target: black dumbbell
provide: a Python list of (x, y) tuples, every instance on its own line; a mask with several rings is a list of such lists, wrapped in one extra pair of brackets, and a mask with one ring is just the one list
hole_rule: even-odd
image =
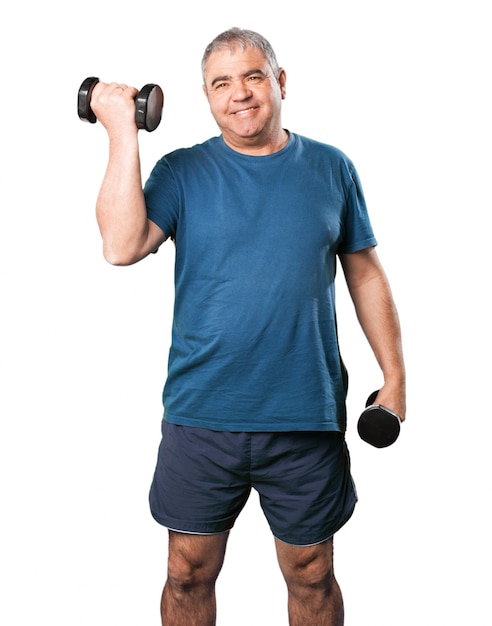
[[(135, 98), (136, 109), (135, 116), (135, 121), (138, 128), (151, 132), (157, 128), (161, 120), (164, 98), (162, 90), (157, 84), (146, 84), (139, 92)], [(88, 77), (82, 83), (78, 92), (78, 115), (80, 119), (94, 124), (98, 120), (91, 108), (90, 104), (92, 92), (99, 79), (95, 77)]]
[(360, 416), (358, 422), (357, 427), (359, 435), (364, 441), (378, 448), (383, 448), (389, 446), (395, 442), (399, 436), (401, 421), (397, 414), (393, 412), (381, 405), (373, 404), (379, 392), (379, 389), (371, 394), (367, 400), (365, 409)]

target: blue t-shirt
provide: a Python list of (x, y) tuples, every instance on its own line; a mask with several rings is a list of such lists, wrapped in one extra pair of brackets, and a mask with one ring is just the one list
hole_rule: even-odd
[(166, 421), (176, 424), (228, 431), (254, 431), (345, 430), (347, 375), (340, 355), (337, 335), (334, 284), (337, 253), (349, 253), (376, 245), (358, 176), (351, 161), (338, 149), (291, 133), (285, 148), (268, 156), (248, 156), (230, 149), (220, 136), (199, 145), (170, 153), (157, 163), (144, 187), (148, 217), (176, 242), (174, 318), (167, 379), (163, 394)]

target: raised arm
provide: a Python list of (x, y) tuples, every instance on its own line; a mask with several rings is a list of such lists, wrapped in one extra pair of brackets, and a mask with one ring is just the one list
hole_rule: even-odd
[(96, 215), (103, 241), (103, 254), (107, 261), (115, 265), (130, 265), (140, 260), (159, 247), (166, 237), (162, 230), (147, 218), (145, 203), (142, 185), (137, 127), (135, 123), (135, 97), (138, 90), (123, 84), (119, 85), (115, 83), (107, 84), (99, 82), (94, 88), (91, 99), (91, 108), (108, 133), (109, 141), (109, 161), (96, 203)]
[(350, 294), (353, 301), (358, 319), (383, 373), (384, 382), (376, 401), (397, 413), (404, 421), (406, 410), (405, 371), (399, 319), (388, 280), (377, 255), (375, 248), (368, 248), (355, 253), (339, 255)]

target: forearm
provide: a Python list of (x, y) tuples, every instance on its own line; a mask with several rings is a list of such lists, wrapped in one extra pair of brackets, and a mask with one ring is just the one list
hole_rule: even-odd
[(148, 237), (148, 223), (142, 185), (137, 132), (121, 137), (110, 139), (109, 148), (109, 161), (97, 200), (96, 207), (96, 215), (103, 241), (103, 252), (106, 259), (111, 263), (116, 265), (133, 263), (141, 257), (141, 252)]
[(383, 375), (384, 383), (381, 387), (377, 397), (377, 403), (387, 407), (397, 413), (403, 422), (406, 415), (406, 378), (399, 318), (389, 285), (383, 272), (382, 274), (361, 285), (352, 291), (352, 295), (358, 319), (376, 358)]
[(351, 290), (357, 316), (364, 333), (372, 349), (383, 374), (385, 384), (399, 388), (404, 392), (405, 384), (405, 370), (399, 318), (389, 285), (383, 272), (379, 275)]
[(391, 409), (404, 419), (406, 410), (406, 379), (399, 317), (393, 298), (389, 283), (377, 256), (375, 249), (367, 249), (357, 253), (344, 255), (341, 259), (349, 290), (360, 325), (372, 349), (383, 374), (384, 384), (381, 388), (377, 401)]

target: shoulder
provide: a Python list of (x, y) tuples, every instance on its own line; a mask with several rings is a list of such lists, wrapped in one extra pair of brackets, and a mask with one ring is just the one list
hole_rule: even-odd
[(213, 137), (201, 143), (198, 143), (189, 147), (182, 147), (174, 150), (166, 154), (162, 159), (163, 160), (170, 164), (176, 164), (202, 158), (208, 155), (219, 152), (221, 148), (221, 144), (220, 137)]
[(309, 166), (321, 167), (325, 172), (329, 171), (336, 180), (341, 180), (345, 186), (358, 181), (358, 175), (353, 162), (347, 154), (339, 148), (333, 145), (300, 135), (292, 134), (293, 143), (299, 157)]
[(182, 179), (186, 180), (193, 179), (201, 175), (208, 175), (217, 168), (217, 163), (227, 160), (227, 156), (224, 151), (220, 137), (214, 137), (202, 143), (198, 143), (192, 146), (179, 148), (165, 154), (158, 162), (157, 169), (165, 170), (176, 179)]
[(338, 160), (343, 161), (350, 161), (347, 155), (339, 148), (333, 145), (301, 135), (293, 133), (291, 133), (292, 138), (296, 147), (299, 149), (318, 154), (336, 161)]

